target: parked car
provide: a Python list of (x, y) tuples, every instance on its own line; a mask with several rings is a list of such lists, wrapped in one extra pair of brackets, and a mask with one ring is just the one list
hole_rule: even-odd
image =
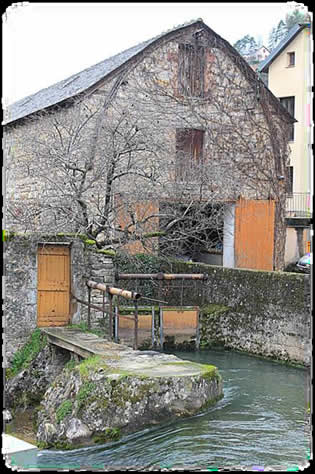
[(305, 273), (310, 273), (311, 257), (311, 253), (307, 253), (299, 259), (296, 265), (299, 270)]

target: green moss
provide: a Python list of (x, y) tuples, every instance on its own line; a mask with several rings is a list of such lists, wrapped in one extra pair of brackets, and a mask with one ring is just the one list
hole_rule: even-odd
[(211, 380), (215, 379), (216, 380), (221, 380), (221, 376), (219, 375), (217, 367), (212, 365), (207, 364), (203, 364), (204, 370), (202, 376), (204, 379)]
[(101, 432), (95, 435), (94, 435), (92, 439), (94, 443), (98, 444), (102, 444), (110, 441), (114, 441), (119, 440), (121, 436), (121, 432), (119, 428), (108, 428), (103, 432)]
[(109, 368), (105, 361), (106, 359), (100, 356), (96, 355), (97, 356), (92, 356), (84, 360), (78, 365), (74, 368), (79, 370), (80, 375), (83, 379), (88, 377), (90, 371), (94, 372), (99, 369), (101, 368), (107, 371), (109, 370)]
[(12, 363), (10, 368), (6, 369), (6, 375), (9, 379), (14, 376), (23, 369), (28, 368), (30, 364), (36, 357), (42, 349), (46, 346), (47, 342), (47, 337), (41, 333), (40, 329), (36, 328), (31, 334), (26, 344), (19, 350), (15, 353), (13, 358)]
[(65, 401), (61, 403), (61, 404), (56, 411), (56, 417), (57, 423), (59, 423), (68, 415), (72, 413), (72, 402), (69, 400), (65, 400)]
[(50, 445), (48, 445), (50, 444), (44, 441), (38, 441), (36, 444), (36, 445), (40, 450), (47, 449), (50, 447), (52, 446)]
[(86, 322), (80, 322), (82, 323), (74, 324), (70, 324), (66, 326), (66, 328), (73, 329), (79, 329), (84, 332), (94, 334), (98, 336), (103, 338), (105, 334), (103, 330), (101, 329), (88, 329), (88, 326)]
[(96, 241), (91, 239), (85, 239), (84, 242), (86, 245), (95, 245)]
[(231, 308), (228, 307), (224, 305), (216, 304), (206, 304), (208, 305), (203, 305), (200, 310), (202, 314), (207, 315), (216, 316), (222, 313), (224, 313), (231, 309)]
[(116, 253), (114, 250), (106, 249), (99, 249), (94, 251), (97, 253), (98, 253), (106, 255), (111, 257), (115, 257)]
[(79, 401), (78, 406), (79, 411), (86, 403), (90, 396), (96, 388), (96, 384), (92, 382), (85, 382), (80, 388), (76, 396), (76, 400)]
[(70, 370), (70, 371), (74, 369), (74, 366), (75, 368), (78, 364), (79, 363), (74, 360), (72, 358), (70, 361), (66, 363), (65, 368), (66, 369)]

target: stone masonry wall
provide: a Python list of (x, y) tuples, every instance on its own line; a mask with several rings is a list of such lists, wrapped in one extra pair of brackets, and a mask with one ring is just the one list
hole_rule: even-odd
[[(291, 362), (309, 365), (311, 357), (311, 340), (310, 279), (308, 275), (282, 272), (274, 272), (227, 268), (196, 263), (180, 262), (168, 262), (151, 258), (146, 269), (145, 258), (141, 258), (141, 273), (163, 272), (168, 273), (203, 273), (207, 275), (207, 281), (185, 281), (182, 292), (178, 281), (163, 281), (162, 289), (146, 280), (141, 283), (123, 281), (125, 286), (132, 290), (137, 283), (137, 290), (146, 296), (166, 300), (170, 306), (189, 306), (196, 305), (201, 308), (200, 325), (201, 347), (215, 348), (219, 346), (247, 352), (253, 354)], [(117, 261), (118, 270), (121, 274), (130, 272), (118, 258)]]
[[(37, 325), (37, 251), (39, 242), (56, 243), (70, 243), (71, 267), (71, 294), (82, 300), (87, 301), (87, 290), (86, 281), (90, 278), (100, 282), (113, 283), (113, 265), (111, 259), (101, 253), (91, 250), (82, 238), (61, 234), (49, 237), (40, 235), (10, 235), (5, 242), (4, 249), (5, 276), (4, 313), (3, 319), (5, 356), (9, 361), (17, 350), (21, 348)], [(72, 296), (70, 306), (70, 322), (76, 324), (87, 320), (87, 307), (79, 303)], [(100, 320), (104, 314), (91, 310), (91, 327), (100, 325)], [(102, 304), (103, 300), (98, 290), (94, 292), (91, 303)]]

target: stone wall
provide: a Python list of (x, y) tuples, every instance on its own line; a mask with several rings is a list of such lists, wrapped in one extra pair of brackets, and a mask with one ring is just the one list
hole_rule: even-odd
[[(39, 242), (54, 243), (71, 243), (71, 293), (76, 297), (87, 302), (87, 290), (86, 281), (90, 278), (100, 282), (112, 283), (114, 278), (112, 260), (106, 255), (91, 248), (82, 237), (76, 237), (69, 235), (55, 235), (50, 237), (41, 235), (9, 235), (4, 246), (5, 277), (4, 314), (3, 322), (5, 339), (5, 355), (10, 360), (16, 350), (23, 346), (32, 331), (36, 328), (37, 322), (37, 251)], [(70, 322), (76, 324), (87, 320), (87, 307), (78, 302), (72, 296), (70, 307)], [(91, 310), (91, 326), (98, 326), (104, 314)], [(92, 294), (92, 303), (97, 304), (104, 302), (98, 290)]]
[[(207, 281), (185, 281), (182, 292), (178, 281), (163, 282), (162, 290), (147, 281), (137, 284), (138, 291), (150, 297), (166, 300), (169, 305), (179, 306), (182, 300), (183, 305), (196, 305), (201, 307), (201, 347), (222, 347), (244, 351), (253, 354), (296, 363), (309, 365), (311, 354), (311, 340), (310, 279), (308, 275), (292, 273), (234, 269), (197, 263), (160, 261), (151, 257), (146, 271), (145, 258), (141, 258), (141, 273), (163, 271), (167, 273), (206, 273)], [(118, 271), (128, 273), (122, 261), (117, 260)], [(125, 287), (129, 282), (129, 290), (137, 283), (124, 281)]]

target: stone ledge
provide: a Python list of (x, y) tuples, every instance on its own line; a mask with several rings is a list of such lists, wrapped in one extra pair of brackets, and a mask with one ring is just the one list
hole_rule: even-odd
[[(180, 360), (177, 356), (151, 351), (134, 351), (128, 347), (98, 338), (94, 334), (72, 334), (80, 338), (85, 350), (93, 346), (95, 355), (84, 360), (70, 369), (65, 368), (61, 374), (55, 379), (44, 395), (39, 413), (37, 438), (39, 446), (48, 448), (61, 446), (70, 448), (102, 442), (115, 439), (123, 434), (134, 432), (145, 427), (180, 417), (190, 416), (215, 403), (223, 397), (222, 380), (215, 366)], [(73, 427), (80, 427), (80, 437)]]

